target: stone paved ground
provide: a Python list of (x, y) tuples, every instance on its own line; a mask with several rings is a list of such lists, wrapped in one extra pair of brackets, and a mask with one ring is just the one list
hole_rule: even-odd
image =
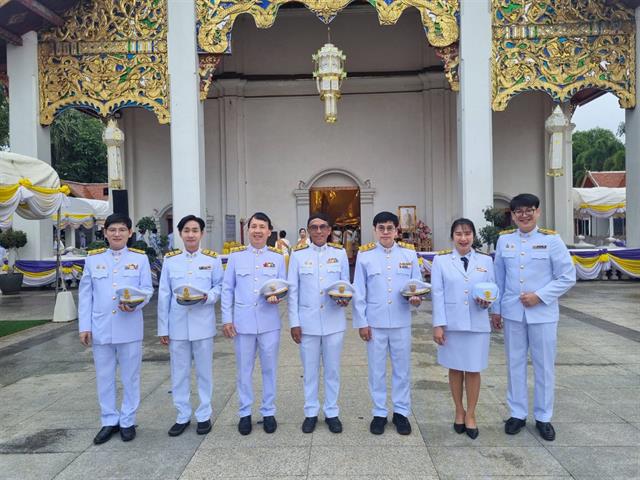
[[(402, 438), (390, 427), (382, 437), (369, 434), (370, 406), (364, 345), (352, 329), (347, 332), (343, 358), (343, 383), (340, 401), (344, 432), (339, 435), (331, 434), (322, 421), (314, 434), (306, 435), (299, 430), (303, 417), (302, 372), (297, 349), (283, 328), (279, 370), (277, 432), (268, 436), (258, 426), (251, 435), (242, 438), (236, 431), (235, 369), (232, 343), (218, 335), (216, 339), (214, 366), (214, 427), (206, 437), (196, 435), (193, 426), (179, 438), (169, 438), (166, 432), (176, 417), (171, 401), (167, 350), (155, 341), (155, 303), (146, 308), (146, 335), (142, 372), (142, 400), (138, 415), (138, 438), (126, 445), (117, 437), (99, 447), (91, 442), (100, 425), (91, 352), (77, 342), (77, 323), (48, 325), (0, 339), (0, 479), (67, 479), (102, 478), (143, 479), (254, 478), (287, 479), (317, 478), (330, 479), (362, 478), (391, 479), (533, 478), (624, 479), (640, 477), (640, 282), (593, 282), (579, 284), (562, 301), (557, 368), (557, 390), (554, 420), (558, 439), (551, 443), (540, 440), (530, 418), (525, 431), (513, 437), (503, 434), (503, 420), (509, 416), (505, 403), (506, 381), (502, 334), (493, 334), (490, 366), (484, 373), (478, 413), (479, 438), (474, 441), (452, 431), (453, 410), (445, 370), (435, 364), (435, 348), (431, 338), (429, 302), (414, 318), (413, 364), (413, 434)], [(23, 292), (19, 298), (0, 297), (0, 319), (47, 318), (53, 310), (53, 295), (47, 291)], [(259, 397), (259, 369), (255, 369)]]

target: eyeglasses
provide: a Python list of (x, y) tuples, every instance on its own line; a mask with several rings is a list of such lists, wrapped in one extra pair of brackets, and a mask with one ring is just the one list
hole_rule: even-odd
[(390, 233), (395, 231), (396, 229), (396, 227), (392, 225), (385, 226), (381, 225), (378, 225), (376, 228), (377, 231), (381, 233), (388, 232)]
[(312, 231), (316, 231), (327, 230), (331, 227), (327, 224), (322, 224), (324, 225), (310, 225), (308, 226), (308, 230)]
[(513, 211), (514, 214), (519, 217), (525, 216), (529, 216), (533, 215), (537, 208), (533, 208), (529, 207), (530, 208), (520, 208)]

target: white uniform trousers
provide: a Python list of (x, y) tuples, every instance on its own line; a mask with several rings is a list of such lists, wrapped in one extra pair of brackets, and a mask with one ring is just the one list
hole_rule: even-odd
[(195, 365), (198, 392), (200, 403), (195, 413), (197, 422), (203, 422), (209, 420), (212, 413), (211, 401), (213, 386), (212, 374), (213, 352), (213, 337), (192, 341), (186, 340), (175, 340), (171, 339), (169, 344), (170, 354), (172, 389), (173, 403), (177, 410), (177, 416), (176, 423), (186, 424), (191, 418), (192, 410), (190, 399), (191, 371), (192, 358)]
[[(135, 414), (140, 402), (140, 374), (142, 355), (142, 340), (133, 342), (101, 345), (93, 343), (93, 354), (96, 373), (97, 392), (101, 411), (101, 426), (112, 426), (119, 425), (126, 428), (135, 425)], [(121, 407), (119, 412), (116, 405), (116, 368), (118, 364), (120, 368), (120, 377), (123, 388), (123, 394)]]
[(368, 361), (369, 387), (373, 405), (372, 416), (386, 417), (388, 412), (386, 406), (387, 391), (386, 376), (387, 353), (390, 354), (392, 369), (392, 392), (393, 412), (406, 416), (410, 415), (411, 407), (410, 386), (411, 360), (411, 326), (396, 328), (372, 328), (372, 339), (367, 343)]
[(237, 386), (239, 401), (239, 417), (251, 415), (253, 400), (253, 391), (252, 378), (256, 356), (256, 351), (259, 355), (262, 374), (263, 386), (262, 403), (260, 411), (263, 416), (274, 416), (276, 409), (275, 404), (278, 354), (280, 339), (280, 329), (258, 334), (238, 334), (234, 337), (237, 369)]
[(304, 409), (305, 417), (314, 417), (318, 415), (320, 406), (318, 398), (320, 363), (321, 357), (323, 367), (325, 398), (323, 410), (325, 417), (330, 418), (339, 416), (339, 409), (337, 405), (340, 385), (340, 366), (344, 335), (344, 331), (326, 335), (302, 335), (300, 350), (301, 359), (304, 370), (304, 392), (305, 400)]
[(534, 416), (536, 420), (543, 422), (550, 422), (553, 413), (555, 378), (555, 365), (557, 338), (557, 322), (527, 324), (524, 318), (522, 322), (505, 319), (504, 325), (505, 347), (508, 375), (507, 401), (511, 411), (511, 416), (520, 419), (526, 419), (528, 415), (528, 395), (527, 378), (528, 350), (530, 349), (535, 381), (534, 388)]

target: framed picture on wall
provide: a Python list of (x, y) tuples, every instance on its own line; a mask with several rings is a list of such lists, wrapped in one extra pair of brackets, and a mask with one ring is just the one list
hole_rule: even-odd
[(398, 215), (400, 227), (403, 232), (414, 232), (416, 227), (416, 206), (398, 206)]

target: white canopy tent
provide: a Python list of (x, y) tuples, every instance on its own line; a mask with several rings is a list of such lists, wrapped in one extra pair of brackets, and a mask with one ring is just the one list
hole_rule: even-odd
[[(67, 195), (71, 192), (67, 186), (61, 186), (58, 174), (50, 165), (38, 159), (9, 152), (0, 152), (0, 229), (11, 228), (14, 212), (26, 219), (46, 219), (59, 212), (68, 202)], [(53, 321), (69, 321), (77, 318), (77, 313), (71, 292), (67, 292), (63, 282), (64, 291), (58, 293), (53, 317)], [(60, 270), (60, 257), (58, 253), (56, 261), (56, 290), (59, 285), (58, 279)]]
[(594, 187), (596, 188), (573, 188), (573, 207), (580, 218), (589, 215), (600, 218), (607, 218), (626, 213), (626, 188)]
[[(62, 207), (60, 218), (60, 228), (64, 229), (70, 227), (77, 230), (80, 226), (90, 229), (96, 224), (103, 224), (107, 216), (112, 213), (108, 201), (73, 197), (69, 197), (67, 204)], [(58, 222), (58, 214), (56, 213), (50, 217), (54, 222)]]
[(61, 187), (58, 175), (50, 165), (37, 159), (9, 152), (0, 152), (0, 229), (11, 228), (14, 212), (26, 219), (45, 219), (57, 212), (67, 201), (68, 187)]

